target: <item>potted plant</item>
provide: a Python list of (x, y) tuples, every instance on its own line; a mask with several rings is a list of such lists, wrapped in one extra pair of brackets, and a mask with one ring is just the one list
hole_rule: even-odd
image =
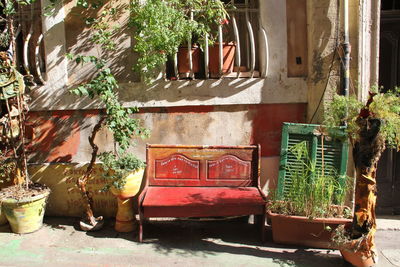
[[(135, 70), (143, 75), (145, 82), (149, 83), (153, 77), (159, 73), (161, 68), (166, 62), (169, 57), (174, 57), (178, 52), (178, 73), (185, 74), (189, 64), (189, 50), (193, 58), (193, 71), (196, 72), (201, 70), (196, 64), (200, 61), (195, 58), (200, 57), (200, 51), (197, 45), (204, 45), (205, 34), (209, 34), (209, 44), (211, 45), (215, 43), (219, 24), (225, 22), (228, 15), (223, 2), (219, 0), (174, 0), (170, 1), (154, 0), (150, 0), (143, 3), (140, 1), (133, 1), (131, 4), (131, 11), (132, 15), (130, 20), (131, 24), (134, 28), (134, 36), (135, 40), (134, 51), (138, 53), (138, 62), (134, 67)], [(187, 46), (189, 39), (193, 45), (192, 49)]]
[(189, 19), (184, 4), (185, 1), (179, 0), (166, 1), (158, 0), (150, 0), (143, 3), (140, 1), (131, 1), (131, 14), (130, 23), (134, 28), (134, 36), (135, 42), (134, 47), (134, 51), (138, 53), (138, 63), (134, 66), (134, 70), (141, 73), (146, 83), (150, 83), (153, 78), (160, 72), (160, 68), (165, 64), (168, 58), (175, 55), (178, 51), (178, 47), (187, 41), (193, 31), (195, 26), (194, 22)]
[[(25, 83), (22, 75), (16, 69), (11, 59), (6, 52), (0, 52), (0, 100), (1, 104), (0, 115), (1, 132), (0, 137), (1, 142), (0, 146), (1, 154), (0, 160), (1, 164), (0, 173), (0, 179), (4, 181), (10, 181), (13, 185), (0, 189), (0, 197), (1, 209), (10, 225), (13, 232), (18, 233), (28, 233), (33, 232), (41, 228), (47, 199), (50, 193), (50, 189), (44, 185), (34, 184), (29, 178), (29, 174), (27, 168), (27, 160), (25, 147), (26, 143), (25, 136), (25, 116), (27, 104), (24, 97), (25, 89)], [(14, 40), (12, 34), (9, 40)]]
[[(125, 108), (118, 98), (118, 82), (104, 59), (102, 59), (103, 55), (117, 48), (112, 38), (114, 29), (109, 23), (108, 16), (114, 16), (113, 9), (106, 4), (78, 2), (79, 7), (91, 10), (94, 15), (102, 9), (100, 17), (85, 20), (94, 31), (91, 38), (93, 44), (101, 47), (97, 56), (74, 55), (68, 53), (67, 57), (79, 64), (94, 64), (97, 72), (93, 79), (70, 90), (70, 93), (83, 97), (95, 98), (103, 103), (104, 109), (100, 113), (100, 117), (97, 123), (93, 128), (88, 140), (92, 148), (91, 158), (84, 175), (77, 180), (77, 185), (81, 192), (84, 201), (85, 213), (80, 222), (81, 229), (87, 231), (99, 230), (104, 222), (102, 216), (95, 216), (93, 212), (93, 204), (92, 193), (87, 190), (86, 185), (91, 176), (94, 165), (98, 157), (99, 148), (95, 142), (96, 135), (104, 126), (113, 134), (115, 150), (100, 154), (99, 158), (103, 163), (105, 175), (109, 182), (103, 190), (111, 189), (119, 198), (119, 208), (126, 210), (128, 208), (132, 209), (127, 200), (136, 194), (140, 186), (143, 176), (144, 163), (134, 155), (127, 151), (133, 142), (132, 138), (148, 136), (148, 130), (141, 126), (141, 120), (132, 117), (133, 113), (139, 112), (137, 107)], [(134, 228), (126, 224), (133, 224), (133, 211), (128, 212), (128, 219), (121, 218), (125, 213), (118, 209), (116, 229), (120, 231), (130, 231)], [(127, 189), (132, 186), (134, 190), (130, 192), (121, 191), (124, 187)], [(121, 205), (120, 201), (124, 201), (125, 205)], [(128, 182), (127, 178), (133, 180)]]
[(344, 227), (338, 230), (334, 238), (341, 248), (340, 250), (345, 260), (357, 266), (370, 266), (376, 261), (378, 254), (375, 246), (374, 237), (376, 230), (375, 208), (376, 198), (376, 172), (378, 162), (383, 151), (388, 147), (399, 149), (400, 145), (399, 135), (400, 131), (400, 89), (396, 88), (385, 93), (379, 93), (378, 88), (372, 88), (368, 99), (365, 103), (358, 100), (353, 96), (347, 98), (343, 96), (336, 95), (328, 106), (325, 116), (325, 123), (332, 126), (346, 123), (348, 136), (351, 142), (354, 162), (356, 171), (354, 219), (351, 226), (346, 228)]
[(347, 189), (347, 182), (341, 182), (337, 170), (328, 166), (321, 165), (311, 159), (309, 153), (309, 142), (303, 141), (290, 147), (286, 155), (294, 160), (287, 166), (287, 170), (290, 181), (285, 187), (284, 194), (279, 194), (278, 191), (274, 192), (268, 202), (268, 217), (271, 221), (273, 239), (275, 243), (298, 245), (320, 248), (331, 248), (331, 237), (332, 231), (342, 224), (352, 222), (349, 218), (351, 214), (350, 209), (343, 206)]
[[(229, 23), (229, 15), (226, 9), (235, 8), (232, 4), (225, 4), (219, 0), (202, 0), (198, 1), (189, 1), (191, 5), (190, 9), (195, 11), (193, 16), (197, 26), (193, 34), (198, 43), (204, 48), (205, 44), (204, 36), (208, 35), (209, 56), (209, 70), (211, 78), (217, 78), (221, 76), (221, 74), (226, 74), (232, 72), (236, 47), (233, 42), (222, 42), (222, 55), (220, 55), (220, 45), (217, 41), (220, 27), (226, 31)], [(222, 73), (220, 73), (219, 66), (219, 60), (221, 56), (223, 61), (222, 69)]]
[(117, 209), (115, 228), (117, 232), (129, 232), (135, 230), (135, 215), (133, 209), (133, 197), (139, 192), (144, 174), (144, 170), (145, 164), (135, 156), (129, 153), (126, 153), (122, 156), (118, 156), (110, 152), (105, 152), (99, 155), (99, 158), (103, 164), (104, 173), (104, 177), (108, 182), (108, 183), (103, 190), (110, 190), (117, 197), (118, 205), (118, 211)]

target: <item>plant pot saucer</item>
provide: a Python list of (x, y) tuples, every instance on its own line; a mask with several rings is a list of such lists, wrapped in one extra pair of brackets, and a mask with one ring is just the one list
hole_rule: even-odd
[(95, 218), (96, 223), (93, 225), (84, 221), (81, 220), (79, 223), (80, 223), (80, 226), (81, 230), (86, 231), (96, 231), (101, 230), (104, 224), (104, 220), (102, 216), (98, 216), (100, 217)]

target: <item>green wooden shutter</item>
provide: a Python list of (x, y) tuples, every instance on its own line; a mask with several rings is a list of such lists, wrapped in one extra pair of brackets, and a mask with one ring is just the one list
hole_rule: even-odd
[(345, 127), (338, 127), (329, 131), (335, 131), (334, 135), (339, 138), (332, 139), (328, 137), (321, 140), (320, 125), (310, 124), (283, 123), (282, 136), (279, 173), (277, 193), (280, 198), (284, 198), (291, 185), (291, 181), (289, 171), (287, 167), (296, 168), (297, 161), (293, 154), (288, 152), (292, 146), (306, 140), (310, 159), (316, 162), (316, 166), (320, 168), (322, 167), (322, 143), (323, 141), (324, 155), (324, 168), (326, 175), (329, 170), (335, 169), (336, 174), (337, 172), (341, 183), (345, 183), (347, 169), (348, 151), (348, 144), (345, 131)]

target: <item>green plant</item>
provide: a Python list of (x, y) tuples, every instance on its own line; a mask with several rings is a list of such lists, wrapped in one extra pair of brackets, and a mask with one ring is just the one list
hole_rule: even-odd
[(349, 240), (355, 241), (357, 245), (353, 250), (361, 250), (368, 256), (374, 258), (377, 254), (374, 241), (374, 235), (376, 231), (375, 209), (377, 192), (376, 189), (376, 175), (378, 163), (382, 153), (387, 147), (400, 149), (400, 89), (396, 88), (385, 93), (380, 93), (377, 87), (373, 87), (370, 92), (368, 100), (364, 103), (357, 100), (353, 95), (348, 98), (335, 96), (328, 106), (325, 115), (325, 124), (329, 126), (336, 126), (344, 123), (348, 125), (348, 135), (353, 148), (353, 157), (356, 170), (355, 197), (354, 219), (351, 229), (347, 232), (336, 234), (339, 236), (347, 235)]
[[(328, 129), (340, 125), (346, 124), (348, 135), (353, 144), (359, 138), (358, 135), (360, 128), (359, 120), (360, 116), (367, 116), (372, 119), (373, 118), (378, 119), (382, 122), (382, 126), (380, 128), (380, 134), (385, 140), (387, 145), (393, 148), (397, 148), (399, 144), (399, 140), (398, 136), (400, 132), (400, 101), (399, 97), (400, 93), (400, 87), (390, 90), (386, 93), (379, 93), (377, 87), (372, 87), (370, 94), (372, 101), (365, 104), (354, 96), (347, 97), (338, 95), (334, 95), (333, 100), (328, 105), (325, 113), (324, 114), (324, 125), (326, 125)], [(361, 110), (364, 114), (360, 114)]]
[(348, 187), (348, 183), (341, 183), (336, 171), (332, 168), (317, 168), (316, 163), (311, 160), (309, 155), (308, 148), (309, 145), (307, 141), (303, 141), (294, 145), (289, 149), (288, 153), (295, 157), (296, 162), (287, 166), (290, 177), (291, 183), (288, 190), (283, 198), (274, 192), (268, 207), (272, 212), (290, 215), (305, 216), (310, 218), (321, 217), (334, 217), (347, 216), (346, 211), (343, 206)]
[(99, 130), (105, 125), (113, 134), (116, 151), (103, 153), (100, 158), (107, 173), (106, 177), (109, 183), (105, 187), (106, 190), (113, 186), (120, 189), (124, 183), (122, 177), (125, 171), (137, 169), (145, 165), (142, 161), (126, 151), (134, 143), (131, 138), (140, 137), (145, 137), (149, 134), (148, 130), (141, 126), (141, 121), (132, 117), (132, 114), (138, 112), (138, 107), (125, 108), (118, 99), (117, 91), (119, 87), (118, 83), (111, 69), (107, 66), (107, 62), (101, 56), (117, 49), (113, 38), (116, 28), (111, 26), (108, 17), (112, 18), (115, 14), (116, 10), (100, 2), (89, 3), (88, 1), (78, 1), (77, 5), (82, 8), (91, 10), (98, 15), (94, 17), (85, 18), (85, 23), (91, 27), (92, 31), (89, 39), (96, 45), (100, 47), (98, 56), (75, 55), (67, 54), (68, 59), (73, 60), (78, 64), (94, 64), (97, 73), (91, 80), (70, 90), (71, 93), (83, 97), (95, 98), (101, 101), (104, 106), (104, 112), (100, 113), (100, 119), (93, 129), (89, 141), (92, 148), (92, 156), (84, 176), (78, 179), (77, 184), (81, 191), (83, 197), (86, 201), (86, 217), (84, 221), (89, 223), (94, 227), (101, 218), (95, 218), (93, 214), (92, 204), (93, 202), (91, 193), (87, 191), (86, 184), (91, 174), (98, 155), (98, 147), (94, 141)]
[(99, 158), (103, 164), (104, 173), (103, 177), (109, 181), (103, 189), (103, 191), (109, 190), (110, 187), (113, 187), (117, 189), (122, 189), (126, 182), (125, 177), (129, 174), (140, 169), (145, 167), (145, 163), (133, 155), (129, 153), (125, 153), (124, 155), (118, 156), (110, 152), (105, 152), (101, 154), (100, 153)]
[(166, 62), (168, 57), (173, 55), (178, 51), (178, 47), (190, 36), (194, 28), (194, 24), (190, 21), (185, 13), (182, 1), (178, 0), (167, 1), (157, 0), (150, 0), (143, 4), (138, 1), (132, 1), (131, 6), (131, 11), (132, 15), (130, 22), (134, 29), (134, 38), (135, 40), (134, 51), (139, 54), (138, 63), (134, 66), (134, 70), (142, 74), (146, 83), (150, 83), (151, 79), (157, 72), (158, 68)]
[(134, 37), (135, 41), (134, 50), (139, 56), (137, 64), (134, 66), (134, 70), (141, 73), (146, 83), (150, 83), (152, 78), (159, 72), (159, 68), (167, 61), (168, 57), (175, 55), (178, 51), (178, 47), (186, 42), (191, 38), (193, 42), (201, 42), (206, 34), (210, 34), (210, 43), (214, 42), (219, 24), (225, 23), (228, 16), (224, 3), (219, 0), (172, 0), (168, 1), (158, 0), (149, 0), (144, 3), (140, 1), (136, 0), (131, 2), (131, 16), (130, 23), (134, 30)]
[(228, 22), (229, 15), (227, 11), (228, 8), (234, 9), (235, 7), (231, 4), (225, 4), (219, 0), (186, 0), (186, 5), (188, 10), (193, 10), (193, 19), (196, 24), (195, 30), (193, 31), (194, 39), (204, 46), (204, 38), (206, 34), (208, 35), (209, 39), (208, 38), (209, 45), (213, 45), (217, 38), (218, 28), (221, 25), (226, 25)]

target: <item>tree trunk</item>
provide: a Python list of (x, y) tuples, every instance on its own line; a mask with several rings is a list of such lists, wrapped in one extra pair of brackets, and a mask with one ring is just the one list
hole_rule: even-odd
[(93, 200), (92, 193), (87, 190), (86, 187), (87, 182), (93, 170), (94, 165), (97, 157), (98, 147), (94, 142), (94, 140), (104, 121), (106, 117), (102, 117), (93, 129), (91, 136), (89, 136), (89, 142), (92, 148), (91, 160), (87, 167), (86, 171), (84, 176), (78, 178), (77, 185), (81, 192), (83, 199), (85, 202), (85, 210), (86, 208), (84, 220), (92, 225), (92, 226), (96, 225), (96, 219), (93, 213)]
[(378, 162), (381, 155), (385, 148), (385, 140), (380, 134), (381, 120), (368, 116), (365, 118), (360, 116), (356, 122), (360, 127), (358, 141), (354, 144), (353, 153), (356, 170), (355, 201), (355, 205), (352, 232), (352, 238), (363, 240), (358, 244), (358, 249), (366, 252), (370, 256), (377, 256), (375, 248), (374, 237), (376, 230), (376, 219), (375, 215), (376, 195), (376, 171)]

